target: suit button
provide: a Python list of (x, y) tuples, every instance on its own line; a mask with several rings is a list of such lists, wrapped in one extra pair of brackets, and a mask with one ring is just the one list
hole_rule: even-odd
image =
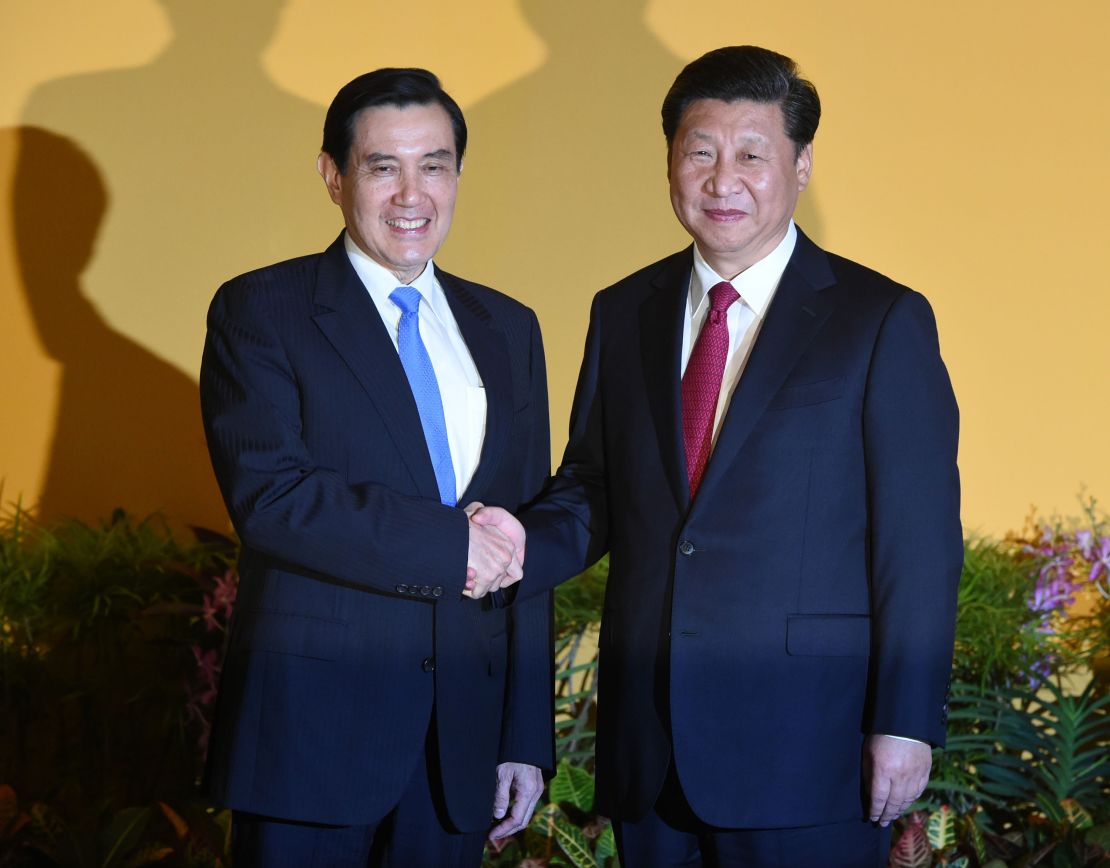
[(689, 556), (693, 554), (695, 550), (694, 544), (688, 540), (682, 540), (679, 546), (679, 550), (683, 556)]
[(435, 668), (435, 659), (432, 657), (427, 657), (422, 661), (421, 666), (422, 671), (429, 673), (434, 672)]
[(395, 590), (399, 593), (408, 593), (409, 587), (405, 584), (397, 584)]
[(432, 588), (432, 597), (438, 597), (442, 596), (443, 592), (443, 588), (440, 586), (436, 586)]
[(421, 586), (419, 591), (420, 595), (426, 597), (431, 595), (431, 588), (428, 586)]

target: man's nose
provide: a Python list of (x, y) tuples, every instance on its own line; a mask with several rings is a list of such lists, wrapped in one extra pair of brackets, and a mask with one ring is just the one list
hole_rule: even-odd
[(419, 177), (412, 173), (402, 173), (399, 178), (397, 187), (394, 194), (395, 203), (409, 205), (414, 204), (419, 201), (422, 195), (422, 190)]
[(720, 160), (714, 166), (707, 178), (705, 188), (707, 192), (716, 197), (724, 197), (736, 192), (743, 187), (743, 179), (738, 167), (730, 161)]

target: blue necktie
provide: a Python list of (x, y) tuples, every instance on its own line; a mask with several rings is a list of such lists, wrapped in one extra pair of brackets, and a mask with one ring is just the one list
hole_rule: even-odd
[(419, 307), (422, 295), (412, 286), (401, 286), (391, 293), (390, 300), (401, 309), (398, 336), (398, 352), (417, 406), (428, 449), (433, 465), (442, 503), (455, 507), (457, 499), (455, 477), (450, 451), (441, 397), (434, 369), (419, 332)]

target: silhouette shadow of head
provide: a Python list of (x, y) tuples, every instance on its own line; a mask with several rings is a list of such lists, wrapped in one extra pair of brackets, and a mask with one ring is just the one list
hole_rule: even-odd
[(23, 110), (23, 124), (48, 130), (74, 141), (92, 159), (112, 202), (96, 235), (97, 251), (83, 274), (83, 291), (109, 323), (187, 374), (195, 374), (201, 353), (204, 313), (215, 287), (231, 276), (268, 263), (321, 249), (334, 237), (339, 221), (315, 170), (324, 109), (276, 85), (261, 60), (288, 0), (251, 0), (222, 4), (162, 0), (171, 36), (164, 48), (145, 65), (88, 72), (43, 82), (32, 92)]
[(211, 474), (199, 418), (197, 387), (187, 376), (111, 328), (82, 293), (80, 276), (90, 261), (109, 197), (97, 166), (75, 142), (39, 127), (19, 128), (19, 147), (11, 207), (16, 247), (23, 287), (44, 352), (62, 366), (57, 413), (46, 480), (37, 511), (47, 521), (65, 516), (97, 521), (120, 507), (140, 515), (159, 510), (177, 521), (222, 528), (227, 523)]

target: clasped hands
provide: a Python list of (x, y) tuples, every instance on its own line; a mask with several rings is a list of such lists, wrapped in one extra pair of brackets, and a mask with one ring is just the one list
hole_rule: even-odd
[(519, 521), (510, 513), (499, 507), (487, 507), (478, 502), (471, 502), (464, 510), (469, 518), (469, 540), (467, 572), (464, 595), (473, 599), (479, 599), (488, 593), (511, 585), (522, 578), (525, 552), (525, 532)]

